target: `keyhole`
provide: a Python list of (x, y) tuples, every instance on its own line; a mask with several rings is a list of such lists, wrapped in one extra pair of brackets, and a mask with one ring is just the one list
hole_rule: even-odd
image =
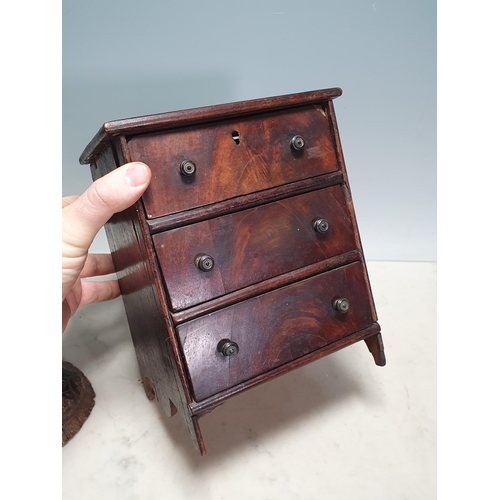
[(236, 144), (239, 145), (240, 143), (240, 135), (238, 131), (233, 131), (232, 133), (232, 137)]

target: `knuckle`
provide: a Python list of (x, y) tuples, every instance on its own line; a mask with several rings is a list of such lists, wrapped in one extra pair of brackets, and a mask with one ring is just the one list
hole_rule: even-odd
[(103, 207), (107, 211), (111, 211), (112, 208), (102, 187), (99, 182), (94, 182), (87, 191), (88, 195), (87, 197), (89, 202), (93, 209), (96, 209), (96, 211), (101, 211)]

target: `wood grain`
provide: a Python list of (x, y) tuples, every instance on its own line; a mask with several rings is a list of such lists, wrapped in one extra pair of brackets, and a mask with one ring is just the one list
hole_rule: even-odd
[[(156, 399), (166, 415), (172, 416), (178, 409), (186, 423), (194, 443), (202, 456), (206, 451), (198, 419), (232, 396), (363, 339), (378, 365), (385, 365), (384, 348), (376, 315), (353, 205), (332, 99), (342, 94), (338, 88), (106, 122), (82, 154), (81, 163), (90, 163), (94, 179), (131, 160), (148, 162), (153, 174), (152, 183), (141, 200), (125, 211), (112, 217), (105, 226), (148, 399)], [(215, 268), (206, 274), (193, 265), (198, 254), (210, 254), (215, 260)], [(223, 339), (238, 343), (239, 353), (225, 358), (216, 348)], [(180, 176), (179, 164), (189, 158), (197, 167), (195, 177)], [(345, 296), (351, 303), (346, 315), (332, 308), (332, 299)], [(313, 231), (312, 224), (316, 218), (327, 218), (331, 230), (324, 234)], [(304, 152), (296, 152), (289, 146), (293, 135), (301, 135), (305, 141)]]
[[(300, 195), (221, 217), (175, 229), (154, 235), (153, 240), (167, 288), (172, 310), (178, 311), (229, 293), (242, 288), (291, 271), (357, 249), (349, 213), (341, 186), (337, 185), (321, 190)], [(215, 260), (215, 267), (206, 273), (195, 266), (195, 258), (202, 254), (208, 254)], [(317, 233), (313, 227), (314, 219), (323, 218), (329, 220), (330, 228), (325, 234)]]
[[(123, 299), (132, 338), (143, 382), (147, 377), (149, 381), (145, 387), (148, 396), (153, 392), (163, 412), (168, 416), (172, 416), (178, 407), (184, 417), (194, 443), (202, 455), (206, 453), (198, 422), (190, 414), (188, 406), (191, 400), (190, 394), (179, 357), (174, 351), (178, 345), (173, 346), (169, 336), (169, 329), (173, 333), (172, 325), (162, 292), (163, 287), (159, 273), (155, 268), (155, 258), (146, 224), (142, 205), (140, 201), (128, 209), (113, 216), (105, 226), (107, 236)], [(126, 143), (120, 143), (118, 139), (116, 144), (110, 144), (91, 168), (93, 178), (97, 179), (127, 161), (126, 154)]]
[[(178, 326), (177, 330), (191, 381), (195, 400), (200, 401), (213, 395), (323, 347), (372, 324), (369, 300), (366, 291), (361, 265), (359, 261), (234, 305)], [(222, 356), (216, 349), (221, 339), (228, 339), (237, 343), (239, 347), (239, 353), (229, 357)], [(337, 297), (346, 297), (352, 305), (347, 313), (343, 314), (332, 308), (332, 300)]]
[(348, 205), (350, 214), (355, 230), (355, 237), (357, 242), (357, 246), (362, 256), (361, 261), (363, 268), (364, 277), (370, 300), (372, 316), (374, 322), (378, 320), (372, 293), (361, 240), (350, 187), (349, 180), (345, 163), (343, 151), (340, 139), (340, 135), (333, 104), (330, 100), (327, 106), (331, 130), (332, 135), (334, 139), (335, 149), (337, 157), (337, 161), (344, 177), (344, 183), (343, 188)]
[[(128, 146), (132, 160), (145, 162), (152, 169), (153, 181), (143, 197), (144, 204), (148, 218), (155, 218), (174, 213), (211, 204), (239, 196), (271, 188), (337, 170), (337, 160), (329, 131), (326, 113), (321, 106), (308, 106), (232, 120), (220, 121), (210, 125), (189, 127), (160, 133), (138, 136), (131, 139)], [(180, 174), (180, 164), (186, 160), (194, 161), (197, 172), (191, 178)], [(304, 138), (305, 146), (302, 153), (296, 155), (290, 146), (291, 139), (298, 134)], [(234, 131), (238, 131), (239, 141), (238, 145), (233, 138)]]
[(105, 122), (80, 156), (80, 164), (87, 164), (92, 163), (113, 137), (121, 135), (135, 135), (158, 130), (162, 130), (209, 122), (217, 119), (238, 116), (245, 116), (253, 113), (292, 107), (315, 103), (324, 103), (342, 95), (342, 90), (338, 88), (320, 90), (244, 101), (157, 114)]
[(153, 219), (147, 221), (151, 234), (155, 234), (167, 230), (211, 218), (225, 215), (262, 204), (280, 200), (288, 197), (312, 191), (329, 186), (343, 183), (343, 173), (338, 171), (331, 173), (317, 176), (269, 189), (241, 196), (213, 204)]
[(376, 322), (368, 327), (326, 345), (319, 349), (255, 377), (250, 380), (238, 384), (216, 394), (200, 402), (192, 402), (190, 406), (192, 414), (202, 416), (212, 411), (229, 399), (255, 387), (261, 384), (272, 380), (291, 371), (318, 360), (319, 359), (362, 340), (367, 340), (380, 332), (380, 325)]
[(171, 314), (174, 324), (179, 324), (184, 322), (213, 312), (217, 310), (270, 291), (313, 276), (335, 268), (344, 265), (351, 263), (360, 259), (360, 255), (359, 251), (355, 250), (344, 254), (338, 255), (284, 274), (270, 278), (270, 279), (225, 295), (207, 302), (202, 303), (197, 306), (177, 312)]

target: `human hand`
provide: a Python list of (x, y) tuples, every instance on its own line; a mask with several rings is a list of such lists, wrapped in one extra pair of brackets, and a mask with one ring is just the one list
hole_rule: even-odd
[(122, 166), (97, 180), (80, 196), (63, 197), (62, 236), (62, 330), (64, 331), (70, 318), (74, 315), (79, 307), (92, 303), (113, 299), (119, 296), (120, 292), (117, 280), (99, 281), (81, 281), (82, 278), (106, 275), (115, 272), (110, 254), (89, 254), (88, 250), (97, 233), (113, 214), (124, 210), (137, 201), (149, 185), (152, 173), (144, 163), (134, 162)]

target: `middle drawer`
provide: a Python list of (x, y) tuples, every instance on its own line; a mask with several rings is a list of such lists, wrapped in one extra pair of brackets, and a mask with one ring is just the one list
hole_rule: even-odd
[(353, 226), (341, 184), (320, 190), (295, 196), (282, 200), (154, 235), (153, 240), (169, 298), (173, 312), (185, 309), (279, 275), (289, 272), (356, 249)]

